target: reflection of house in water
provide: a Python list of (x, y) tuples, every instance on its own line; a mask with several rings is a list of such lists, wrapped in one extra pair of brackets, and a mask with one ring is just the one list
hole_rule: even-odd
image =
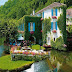
[(57, 72), (72, 72), (72, 53), (64, 52), (55, 51), (51, 51), (50, 59), (52, 60), (50, 60), (52, 65), (57, 68)]

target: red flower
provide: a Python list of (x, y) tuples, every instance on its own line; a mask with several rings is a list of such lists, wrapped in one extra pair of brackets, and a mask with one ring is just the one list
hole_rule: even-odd
[(56, 33), (56, 30), (51, 31), (54, 33)]
[(57, 19), (57, 17), (56, 16), (52, 16), (53, 19)]
[(30, 31), (30, 34), (34, 34), (34, 31)]

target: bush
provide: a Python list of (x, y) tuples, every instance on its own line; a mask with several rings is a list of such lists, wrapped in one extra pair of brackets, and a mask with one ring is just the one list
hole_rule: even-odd
[(60, 50), (64, 50), (65, 51), (67, 49), (63, 47), (64, 43), (64, 42), (61, 36), (58, 38), (57, 38), (55, 42), (53, 41), (51, 41), (51, 44), (52, 48)]

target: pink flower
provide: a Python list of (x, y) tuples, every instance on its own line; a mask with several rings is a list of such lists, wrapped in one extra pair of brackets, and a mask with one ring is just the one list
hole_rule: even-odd
[(42, 29), (41, 32), (43, 32)]
[(64, 43), (63, 47), (67, 47), (66, 43), (65, 45)]
[(22, 53), (25, 54), (25, 52)]
[(41, 18), (41, 22), (43, 19), (44, 18)]

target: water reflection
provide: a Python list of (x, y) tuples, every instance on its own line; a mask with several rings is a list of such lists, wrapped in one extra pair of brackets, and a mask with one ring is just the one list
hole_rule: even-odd
[(4, 50), (4, 46), (2, 44), (0, 47), (0, 58), (2, 55)]
[(71, 52), (67, 53), (69, 52), (63, 52), (52, 50), (51, 52), (50, 59), (51, 63), (54, 68), (57, 68), (57, 72), (72, 72), (72, 53)]
[(46, 60), (34, 63), (31, 67), (31, 68), (28, 69), (22, 72), (72, 72), (72, 53), (71, 52), (67, 53), (69, 52), (63, 52), (52, 50), (50, 54), (50, 58), (47, 58)]
[(32, 64), (31, 68), (28, 69), (23, 71), (24, 72), (53, 72), (49, 67), (48, 63), (44, 60), (44, 61), (37, 62), (33, 64)]

